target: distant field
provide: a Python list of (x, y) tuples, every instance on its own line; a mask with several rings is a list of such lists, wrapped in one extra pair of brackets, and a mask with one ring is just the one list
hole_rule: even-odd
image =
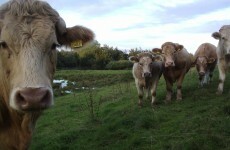
[(94, 86), (99, 87), (114, 84), (116, 83), (123, 82), (131, 81), (133, 78), (130, 70), (60, 70), (55, 73), (55, 79), (66, 79), (73, 82), (73, 81), (77, 82), (77, 83), (79, 87), (86, 86), (92, 87)]
[(137, 93), (133, 78), (132, 80), (131, 70), (121, 71), (99, 71), (91, 70), (84, 71), (66, 70), (64, 71), (58, 71), (55, 78), (63, 78), (80, 82), (85, 82), (90, 85), (100, 87), (94, 90), (87, 90), (63, 96), (56, 97), (54, 107), (44, 112), (43, 116), (38, 120), (30, 150), (120, 150), (156, 150), (160, 149), (181, 150), (230, 150), (230, 144), (230, 77), (227, 78), (223, 95), (219, 97), (215, 94), (218, 82), (218, 73), (215, 71), (213, 82), (204, 88), (198, 88), (197, 73), (193, 69), (187, 74), (182, 88), (183, 98), (182, 102), (176, 102), (174, 93), (172, 104), (164, 105), (165, 91), (165, 83), (162, 76), (157, 91), (158, 106), (153, 109), (150, 105), (150, 100), (145, 100), (143, 109), (137, 106)]

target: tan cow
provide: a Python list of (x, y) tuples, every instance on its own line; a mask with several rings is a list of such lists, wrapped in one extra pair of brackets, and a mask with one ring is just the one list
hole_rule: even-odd
[(172, 93), (173, 83), (177, 82), (177, 100), (182, 100), (182, 90), (181, 92), (182, 87), (182, 83), (184, 78), (186, 74), (189, 70), (192, 64), (192, 61), (191, 56), (184, 47), (185, 46), (175, 43), (169, 42), (165, 42), (161, 48), (163, 49), (158, 49), (158, 54), (159, 52), (163, 55), (164, 61), (164, 67), (163, 75), (165, 79), (166, 83), (166, 88), (167, 92), (166, 97), (166, 103), (172, 102), (171, 101), (172, 97)]
[(217, 62), (219, 73), (219, 83), (217, 91), (217, 94), (221, 94), (223, 93), (223, 89), (226, 76), (226, 74), (230, 66), (230, 25), (225, 25), (220, 28), (219, 32), (214, 32), (212, 35), (212, 37), (218, 40), (219, 40), (217, 48), (217, 54), (218, 62)]
[(212, 44), (208, 43), (204, 43), (200, 45), (196, 51), (194, 57), (195, 57), (195, 61), (194, 63), (196, 67), (199, 77), (200, 82), (200, 86), (203, 87), (204, 84), (208, 84), (210, 82), (213, 75), (213, 72), (215, 68), (217, 61), (216, 46), (215, 46)]
[(56, 47), (59, 45), (69, 45), (76, 41), (80, 41), (84, 44), (89, 41), (93, 40), (94, 36), (93, 32), (85, 27), (77, 26), (70, 28), (66, 28), (64, 20), (59, 15), (46, 1), (26, 0), (11, 0), (0, 7), (0, 150), (24, 150), (28, 149), (31, 140), (34, 127), (37, 120), (43, 110), (53, 105), (53, 97), (52, 82), (56, 64)]
[(146, 97), (149, 98), (150, 96), (150, 91), (151, 93), (152, 98), (151, 103), (152, 105), (155, 104), (156, 94), (157, 85), (160, 77), (161, 77), (163, 69), (163, 64), (159, 57), (148, 52), (143, 52), (135, 56), (133, 56), (129, 57), (129, 60), (133, 62), (134, 62), (132, 73), (135, 80), (135, 83), (137, 88), (139, 100), (139, 105), (142, 106), (142, 103), (144, 91), (144, 89), (146, 93)]

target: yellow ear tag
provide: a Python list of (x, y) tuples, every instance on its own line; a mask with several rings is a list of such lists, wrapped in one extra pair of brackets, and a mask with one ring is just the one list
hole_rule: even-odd
[(71, 47), (74, 48), (78, 48), (83, 46), (82, 41), (83, 40), (75, 40), (77, 41), (74, 41), (71, 43)]

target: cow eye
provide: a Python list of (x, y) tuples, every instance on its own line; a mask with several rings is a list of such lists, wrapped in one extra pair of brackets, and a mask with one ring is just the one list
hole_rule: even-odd
[(143, 66), (143, 63), (139, 63), (140, 66)]
[(222, 40), (226, 40), (226, 38), (225, 37), (221, 37)]
[(6, 43), (7, 42), (1, 41), (0, 42), (0, 48), (7, 49), (5, 48), (9, 48), (8, 47)]
[(56, 50), (57, 47), (60, 47), (60, 44), (56, 43), (53, 43), (51, 47), (52, 50)]

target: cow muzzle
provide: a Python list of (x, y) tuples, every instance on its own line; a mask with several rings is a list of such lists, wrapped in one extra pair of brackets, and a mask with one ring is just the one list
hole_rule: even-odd
[(175, 65), (174, 61), (166, 61), (165, 63), (165, 67), (174, 67)]
[(204, 71), (200, 71), (199, 74), (199, 76), (204, 76), (205, 74), (205, 72)]
[(48, 88), (44, 87), (34, 88), (28, 87), (30, 88), (21, 88), (16, 91), (15, 91), (14, 95), (14, 99), (13, 99), (15, 102), (16, 108), (22, 111), (38, 111), (43, 110), (49, 107), (53, 104), (53, 96), (52, 91)]
[(142, 75), (145, 77), (152, 77), (152, 74), (150, 72), (146, 72)]

